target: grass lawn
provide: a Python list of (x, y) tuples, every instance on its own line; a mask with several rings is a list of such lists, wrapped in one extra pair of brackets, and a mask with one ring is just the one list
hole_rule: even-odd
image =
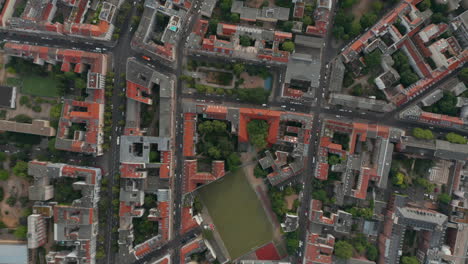
[(55, 97), (59, 96), (59, 88), (58, 90), (59, 81), (55, 79), (48, 77), (44, 77), (36, 75), (29, 76), (22, 76), (21, 79), (13, 78), (7, 78), (7, 84), (16, 86), (21, 88), (21, 93), (36, 96), (51, 97)]
[(237, 172), (227, 175), (221, 180), (200, 189), (199, 193), (204, 204), (208, 210), (221, 237), (229, 253), (232, 260), (233, 260), (249, 252), (255, 248), (268, 242), (273, 239), (273, 230), (262, 206), (255, 193), (251, 188), (246, 178), (243, 174), (243, 170), (240, 168)]

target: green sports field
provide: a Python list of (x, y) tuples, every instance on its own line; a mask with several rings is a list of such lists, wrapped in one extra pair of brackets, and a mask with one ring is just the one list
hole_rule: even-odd
[(222, 180), (212, 183), (205, 187), (201, 188), (199, 192), (202, 200), (214, 222), (215, 226), (221, 237), (229, 253), (232, 260), (233, 260), (272, 240), (272, 227), (259, 200), (243, 174), (243, 170), (240, 169), (236, 172), (225, 176)]
[(36, 75), (32, 75), (28, 76), (23, 76), (20, 78), (7, 78), (7, 85), (15, 86), (21, 89), (20, 92), (23, 94), (27, 94), (35, 96), (53, 97), (57, 97), (59, 94), (58, 85), (59, 87), (59, 81), (55, 79), (48, 77), (44, 77)]

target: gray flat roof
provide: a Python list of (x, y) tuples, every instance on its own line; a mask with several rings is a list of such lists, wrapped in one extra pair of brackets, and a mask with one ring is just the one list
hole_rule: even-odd
[(285, 80), (286, 83), (290, 83), (292, 79), (310, 81), (312, 87), (319, 87), (320, 64), (321, 66), (320, 59), (314, 58), (310, 55), (306, 54), (296, 53), (290, 57), (287, 68)]
[[(120, 141), (120, 162), (135, 163), (149, 163), (150, 159), (150, 144), (157, 144), (157, 151), (165, 151), (169, 150), (170, 146), (169, 147), (170, 138), (155, 137), (139, 136), (121, 136)], [(140, 155), (137, 155), (135, 147), (138, 144), (142, 144), (141, 153), (137, 153)]]

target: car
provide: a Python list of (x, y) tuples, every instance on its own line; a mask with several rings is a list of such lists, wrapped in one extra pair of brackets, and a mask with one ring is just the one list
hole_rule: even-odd
[(147, 57), (149, 56), (144, 56), (144, 54), (142, 57), (144, 60), (151, 61), (151, 58)]
[(268, 106), (266, 104), (262, 104), (263, 108), (264, 107)]

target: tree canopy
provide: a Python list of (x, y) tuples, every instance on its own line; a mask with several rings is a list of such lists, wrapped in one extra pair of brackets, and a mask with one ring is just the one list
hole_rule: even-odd
[(16, 238), (21, 239), (26, 239), (27, 233), (27, 227), (22, 225), (18, 227), (17, 227), (13, 234)]
[(403, 173), (399, 172), (395, 174), (392, 179), (392, 183), (397, 186), (403, 186), (404, 182), (404, 178), (405, 178)]
[(339, 240), (335, 245), (334, 253), (336, 257), (340, 258), (341, 259), (348, 259), (352, 257), (353, 255), (353, 246), (348, 242), (343, 240)]
[(440, 203), (448, 205), (450, 202), (452, 200), (450, 195), (446, 193), (442, 193), (438, 196), (438, 200)]
[(17, 161), (15, 165), (12, 170), (15, 175), (17, 176), (26, 178), (28, 176), (27, 172), (28, 168), (28, 166), (27, 162), (23, 161)]
[(423, 139), (428, 140), (434, 139), (434, 136), (431, 130), (427, 129), (418, 128), (414, 128), (412, 132), (412, 135), (417, 138), (419, 139)]
[(412, 257), (407, 256), (403, 256), (402, 258), (401, 256), (401, 263), (404, 264), (419, 264), (419, 262), (415, 256), (410, 256)]
[(294, 51), (295, 47), (294, 43), (291, 41), (286, 41), (282, 43), (282, 49), (286, 51), (290, 52)]
[(7, 170), (1, 169), (0, 170), (0, 181), (4, 181), (8, 179), (9, 177), (9, 172)]
[(256, 147), (262, 149), (266, 147), (267, 143), (266, 139), (268, 134), (269, 125), (268, 124), (265, 120), (259, 120), (255, 119), (257, 120), (251, 120), (247, 125), (247, 129), (249, 137), (250, 142)]
[(459, 72), (458, 77), (461, 81), (463, 81), (467, 86), (468, 84), (468, 68), (464, 68)]
[(449, 142), (459, 144), (467, 144), (468, 140), (464, 137), (456, 133), (452, 132), (446, 134), (446, 138)]

